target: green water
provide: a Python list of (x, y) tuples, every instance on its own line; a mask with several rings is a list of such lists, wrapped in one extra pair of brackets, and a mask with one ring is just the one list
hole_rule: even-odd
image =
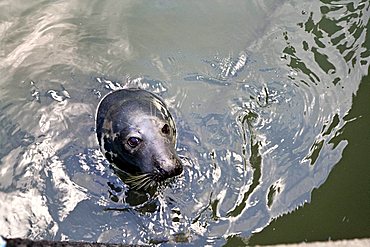
[[(313, 191), (311, 203), (291, 213), (278, 218), (271, 222), (262, 232), (255, 234), (248, 240), (238, 240), (251, 245), (264, 244), (295, 243), (360, 238), (368, 238), (370, 234), (370, 127), (370, 77), (369, 75), (362, 78), (359, 89), (353, 96), (353, 102), (352, 107), (348, 114), (345, 118), (348, 122), (343, 127), (340, 134), (336, 139), (348, 140), (348, 146), (344, 149), (342, 158), (334, 168), (324, 185)], [(367, 54), (370, 50), (370, 35), (368, 31), (365, 45), (367, 49)], [(328, 28), (328, 30), (335, 31), (334, 27), (327, 23), (327, 26), (323, 26), (322, 29)], [(369, 30), (369, 23), (366, 28)]]
[(312, 202), (287, 215), (285, 215), (273, 221), (262, 232), (255, 234), (248, 240), (238, 243), (247, 243), (250, 245), (257, 245), (322, 241), (361, 238), (368, 238), (370, 235), (370, 206), (370, 164), (369, 166), (370, 154), (369, 150), (370, 144), (370, 112), (368, 107), (370, 104), (370, 76), (367, 76), (362, 79), (359, 90), (354, 96), (354, 100), (352, 108), (346, 118), (348, 120), (354, 120), (347, 123), (344, 127), (340, 138), (346, 139), (349, 143), (343, 153), (343, 157), (333, 170), (324, 185), (319, 188), (314, 190), (312, 194)]

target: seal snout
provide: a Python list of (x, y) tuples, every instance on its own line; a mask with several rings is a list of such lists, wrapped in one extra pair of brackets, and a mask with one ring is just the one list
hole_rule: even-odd
[(175, 162), (174, 168), (169, 171), (168, 173), (169, 177), (172, 177), (177, 176), (181, 174), (183, 170), (183, 167), (181, 162), (179, 158), (177, 157), (176, 156), (174, 164)]
[(180, 160), (176, 155), (173, 159), (166, 161), (159, 162), (157, 161), (155, 166), (156, 166), (161, 180), (163, 180), (180, 175), (182, 173), (183, 169), (183, 168), (182, 164)]

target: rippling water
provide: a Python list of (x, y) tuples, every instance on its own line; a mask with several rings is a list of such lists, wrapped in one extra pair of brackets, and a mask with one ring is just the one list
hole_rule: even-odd
[[(362, 77), (369, 72), (369, 1), (280, 1), (274, 4), (269, 1), (153, 1), (149, 3), (140, 1), (1, 1), (0, 6), (0, 206), (0, 235), (40, 239), (135, 243), (189, 242), (198, 245), (221, 245), (228, 237), (236, 235), (247, 237), (264, 229), (272, 219), (290, 212), (310, 201), (312, 190), (323, 184), (334, 166), (340, 160), (347, 143), (341, 135), (344, 126), (349, 120), (344, 120), (352, 105), (352, 97), (357, 91)], [(184, 174), (174, 181), (153, 200), (138, 206), (128, 204), (126, 186), (116, 177), (99, 151), (94, 128), (95, 108), (103, 95), (121, 86), (139, 86), (161, 95), (174, 113), (178, 130), (178, 151), (185, 163)]]

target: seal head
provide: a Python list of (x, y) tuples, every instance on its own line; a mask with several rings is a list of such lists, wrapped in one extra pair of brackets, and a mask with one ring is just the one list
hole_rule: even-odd
[(157, 96), (147, 91), (140, 89), (122, 89), (113, 92), (104, 97), (100, 103), (98, 108), (96, 120), (96, 126), (97, 136), (101, 150), (110, 163), (114, 165), (123, 176), (125, 182), (138, 189), (152, 187), (158, 183), (168, 178), (181, 174), (183, 168), (175, 149), (176, 141), (176, 130), (175, 123), (171, 115), (163, 101)]

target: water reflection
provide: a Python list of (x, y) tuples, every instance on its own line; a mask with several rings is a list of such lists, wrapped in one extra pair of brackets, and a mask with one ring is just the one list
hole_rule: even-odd
[[(220, 245), (230, 236), (239, 235), (248, 237), (264, 228), (272, 219), (283, 215), (310, 201), (312, 190), (324, 183), (333, 167), (340, 159), (347, 142), (341, 137), (346, 115), (352, 104), (352, 96), (357, 90), (361, 77), (368, 72), (369, 53), (367, 29), (370, 14), (368, 1), (348, 2), (283, 2), (278, 6), (260, 1), (248, 4), (241, 1), (234, 5), (221, 2), (183, 3), (177, 2), (157, 2), (151, 4), (127, 1), (113, 5), (98, 0), (87, 4), (76, 2), (36, 3), (22, 6), (7, 1), (0, 8), (5, 20), (0, 27), (1, 57), (0, 126), (0, 198), (4, 203), (0, 207), (0, 225), (5, 236), (18, 237), (127, 243), (157, 243), (190, 242), (197, 245)], [(94, 127), (95, 110), (99, 100), (104, 94), (123, 86), (139, 86), (161, 95), (174, 113), (178, 129), (178, 150), (184, 162), (184, 174), (159, 191), (154, 200), (134, 207), (127, 202), (127, 187), (114, 173), (98, 150)]]

